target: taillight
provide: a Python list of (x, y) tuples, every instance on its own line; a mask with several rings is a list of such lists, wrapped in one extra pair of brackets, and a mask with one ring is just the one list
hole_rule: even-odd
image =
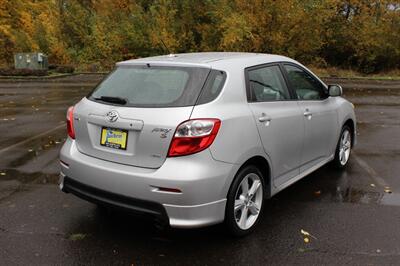
[(67, 126), (68, 136), (73, 139), (75, 139), (75, 132), (73, 124), (73, 115), (74, 107), (72, 106), (68, 108), (67, 115), (67, 120), (66, 118)]
[(194, 120), (189, 120), (182, 123), (177, 127), (168, 152), (168, 156), (171, 157), (187, 155), (196, 153), (201, 151), (209, 147), (213, 142), (217, 134), (220, 127), (221, 121), (218, 119), (192, 119)]

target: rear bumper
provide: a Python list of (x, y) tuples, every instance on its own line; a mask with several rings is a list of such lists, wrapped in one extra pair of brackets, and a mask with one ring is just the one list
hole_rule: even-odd
[(68, 177), (60, 175), (60, 189), (64, 192), (73, 194), (81, 198), (93, 203), (118, 208), (132, 212), (142, 215), (143, 214), (147, 215), (160, 221), (163, 223), (169, 223), (167, 214), (164, 207), (160, 204), (153, 202), (140, 200), (112, 193), (105, 191), (83, 184)]
[[(69, 192), (87, 200), (130, 210), (138, 213), (150, 215), (167, 222), (171, 227), (188, 228), (200, 227), (218, 223), (224, 220), (226, 197), (233, 174), (237, 170), (236, 165), (215, 161), (208, 150), (191, 156), (168, 158), (161, 168), (155, 169), (149, 169), (119, 164), (99, 159), (83, 154), (78, 151), (74, 141), (68, 139), (60, 152), (60, 159), (67, 164), (61, 163), (60, 186), (63, 191)], [(181, 189), (181, 193), (159, 191), (157, 187)]]

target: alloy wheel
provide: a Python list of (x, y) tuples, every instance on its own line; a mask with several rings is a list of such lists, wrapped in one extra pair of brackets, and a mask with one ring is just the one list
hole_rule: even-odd
[(262, 183), (260, 178), (256, 173), (250, 173), (245, 176), (238, 187), (235, 195), (234, 214), (235, 220), (238, 227), (243, 230), (247, 230), (256, 222), (261, 210), (263, 199), (263, 190)]
[(341, 165), (344, 166), (347, 162), (350, 156), (351, 146), (351, 135), (350, 133), (347, 129), (343, 131), (340, 141), (339, 148), (339, 160)]

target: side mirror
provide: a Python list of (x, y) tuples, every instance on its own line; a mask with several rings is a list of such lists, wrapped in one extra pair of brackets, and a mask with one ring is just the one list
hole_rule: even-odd
[(328, 90), (329, 96), (335, 97), (340, 96), (343, 94), (343, 90), (341, 86), (336, 84), (331, 84), (333, 85), (328, 85)]

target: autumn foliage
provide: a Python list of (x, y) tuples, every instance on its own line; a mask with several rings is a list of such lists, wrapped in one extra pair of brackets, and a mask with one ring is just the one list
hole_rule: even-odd
[(71, 64), (77, 66), (87, 66), (94, 65), (101, 69), (107, 69), (115, 62), (125, 59), (174, 52), (217, 51), (242, 51), (283, 54), (309, 64), (313, 64), (321, 67), (330, 66), (351, 67), (367, 73), (396, 68), (400, 68), (400, 1), (370, 0), (350, 0), (346, 1), (334, 0), (287, 0), (283, 1), (267, 0), (136, 0), (0, 0), (0, 65), (11, 65), (13, 53), (22, 52), (40, 51), (49, 55), (50, 62), (54, 64)]

